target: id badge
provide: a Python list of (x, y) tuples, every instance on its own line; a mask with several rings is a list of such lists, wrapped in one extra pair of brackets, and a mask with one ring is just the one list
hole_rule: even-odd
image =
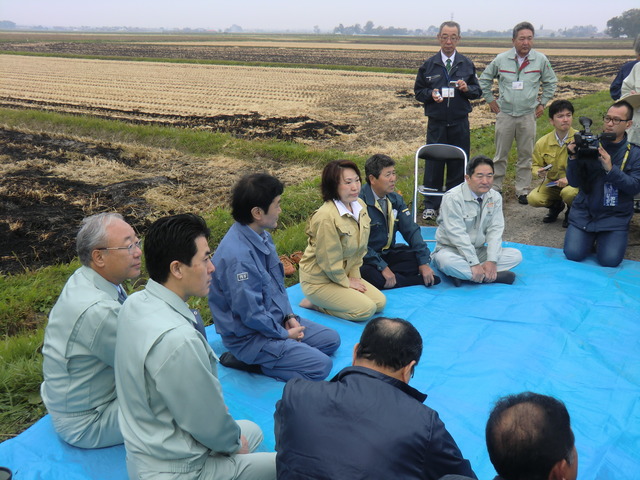
[(604, 207), (613, 207), (617, 205), (618, 201), (618, 189), (609, 183), (604, 183)]
[(445, 87), (444, 86), (441, 90), (442, 94), (441, 92), (443, 98), (453, 98), (455, 94), (455, 88)]
[(524, 82), (522, 81), (513, 81), (512, 84), (512, 89), (515, 90), (523, 90), (524, 86)]

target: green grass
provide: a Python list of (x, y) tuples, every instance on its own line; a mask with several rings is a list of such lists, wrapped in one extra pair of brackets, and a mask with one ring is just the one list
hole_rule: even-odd
[[(46, 317), (68, 277), (80, 264), (75, 261), (70, 264), (43, 268), (14, 275), (0, 276), (0, 387), (0, 441), (16, 434), (28, 427), (45, 413), (39, 398), (39, 385), (41, 381), (41, 356), (39, 352)], [(134, 125), (121, 122), (45, 112), (0, 109), (0, 114), (6, 126), (45, 130), (115, 142), (134, 142), (154, 148), (173, 148), (192, 155), (209, 155), (217, 153), (244, 158), (268, 158), (294, 165), (298, 163), (311, 163), (318, 166), (336, 158), (350, 158), (363, 167), (365, 158), (350, 156), (338, 151), (322, 151), (287, 142), (269, 141), (248, 141), (237, 139), (225, 134), (213, 134), (176, 128)], [(290, 254), (306, 246), (305, 228), (308, 217), (322, 203), (319, 188), (319, 178), (286, 187), (282, 200), (282, 210), (279, 226), (272, 234), (279, 253)], [(602, 130), (602, 117), (611, 103), (607, 91), (575, 99), (574, 127), (579, 129), (577, 117), (589, 116), (594, 121), (593, 132)], [(219, 208), (204, 216), (212, 231), (210, 244), (215, 248), (233, 222), (229, 208)], [(398, 187), (409, 205), (413, 196), (413, 154), (397, 159)], [(472, 154), (494, 155), (493, 126), (472, 130)], [(200, 309), (206, 324), (211, 322), (211, 316), (206, 299), (191, 299), (191, 307)], [(544, 116), (538, 120), (538, 138), (551, 130), (546, 110)], [(510, 161), (505, 186), (513, 183), (514, 168)], [(129, 285), (135, 289), (142, 288), (145, 282), (144, 272), (141, 279)], [(286, 279), (287, 287), (298, 282), (297, 274)], [(510, 159), (515, 158), (515, 150), (511, 150)]]
[(0, 441), (13, 437), (43, 416), (46, 412), (39, 395), (39, 390), (42, 379), (42, 357), (39, 350), (42, 344), (43, 336), (43, 328), (35, 333), (11, 337), (0, 341)]
[(334, 150), (324, 150), (314, 149), (297, 143), (274, 140), (246, 140), (234, 137), (230, 134), (165, 126), (149, 125), (140, 125), (126, 122), (79, 115), (65, 114), (35, 110), (19, 110), (0, 108), (0, 118), (5, 125), (12, 128), (24, 128), (80, 137), (85, 137), (108, 142), (136, 143), (153, 148), (174, 149), (190, 155), (205, 156), (223, 154), (228, 157), (266, 159), (282, 163), (296, 164), (301, 163), (319, 167), (334, 159), (345, 158), (344, 153)]

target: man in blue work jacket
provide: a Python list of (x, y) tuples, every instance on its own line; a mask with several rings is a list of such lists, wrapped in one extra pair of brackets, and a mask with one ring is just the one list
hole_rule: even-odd
[(209, 294), (209, 302), (216, 330), (221, 335), (224, 346), (230, 350), (221, 356), (221, 363), (226, 366), (261, 373), (285, 381), (294, 378), (324, 380), (332, 370), (331, 356), (340, 344), (340, 337), (335, 330), (299, 317), (293, 313), (284, 284), (284, 271), (268, 230), (276, 228), (280, 212), (280, 201), (284, 186), (278, 179), (269, 174), (249, 174), (238, 181), (232, 192), (232, 215), (236, 220), (220, 243), (213, 258), (216, 269)]
[[(395, 161), (387, 155), (377, 154), (369, 158), (365, 165), (366, 185), (361, 189), (360, 196), (367, 205), (369, 215), (371, 219), (368, 250), (360, 270), (363, 279), (380, 289), (385, 289), (415, 285), (424, 285), (428, 287), (440, 283), (440, 278), (436, 276), (430, 266), (430, 251), (422, 237), (420, 228), (413, 220), (411, 213), (401, 195), (395, 193), (396, 174), (395, 169)], [(396, 244), (395, 240), (397, 231), (401, 233), (407, 244)]]

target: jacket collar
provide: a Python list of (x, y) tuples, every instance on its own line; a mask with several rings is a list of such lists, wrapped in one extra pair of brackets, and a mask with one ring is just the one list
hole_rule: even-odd
[[(237, 229), (239, 233), (245, 237), (254, 247), (265, 255), (269, 255), (270, 251), (269, 247), (263, 239), (263, 237), (249, 227), (248, 225), (243, 225), (236, 222), (231, 228)], [(265, 237), (264, 238), (268, 239), (270, 234), (265, 231), (264, 233)]]
[(370, 185), (371, 184), (366, 183), (362, 188), (361, 190), (360, 197), (365, 201), (366, 205), (371, 206), (375, 206), (376, 202), (374, 193)]
[[(531, 49), (528, 54), (527, 57), (529, 60), (531, 62), (537, 58), (537, 52), (533, 49)], [(515, 59), (517, 54), (516, 51), (515, 47), (513, 47), (508, 51), (508, 55), (510, 59)]]
[(353, 366), (342, 369), (330, 382), (337, 382), (349, 375), (362, 375), (377, 379), (397, 388), (422, 403), (426, 400), (427, 395), (423, 393), (403, 382), (377, 371), (364, 367)]
[(145, 289), (149, 294), (158, 298), (167, 304), (187, 319), (193, 324), (194, 322), (194, 314), (189, 308), (186, 302), (183, 301), (176, 293), (151, 279), (149, 279), (145, 287)]
[(110, 282), (103, 277), (97, 272), (90, 267), (84, 265), (80, 267), (82, 274), (92, 282), (96, 288), (106, 293), (114, 300), (118, 301), (118, 286)]

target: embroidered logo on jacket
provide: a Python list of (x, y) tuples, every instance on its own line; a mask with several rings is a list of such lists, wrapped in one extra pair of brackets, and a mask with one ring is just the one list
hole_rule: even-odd
[(237, 280), (238, 282), (248, 280), (248, 274), (247, 272), (237, 273)]

